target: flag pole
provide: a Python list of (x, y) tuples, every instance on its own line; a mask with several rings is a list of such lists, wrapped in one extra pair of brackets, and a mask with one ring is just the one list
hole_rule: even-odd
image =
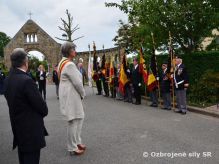
[(158, 79), (157, 81), (158, 74), (157, 61), (155, 53), (155, 43), (154, 36), (153, 32), (151, 33), (153, 45), (154, 53), (153, 55), (155, 56), (156, 67), (156, 71), (157, 75), (156, 73), (156, 79), (158, 86), (158, 99), (160, 106), (161, 106), (160, 96), (161, 98), (160, 89), (160, 84)]
[[(170, 74), (173, 73), (173, 72), (175, 68), (174, 55), (172, 47), (172, 38), (170, 30), (169, 32), (169, 50), (170, 48), (169, 52), (171, 61), (171, 67)], [(175, 109), (175, 99), (174, 95), (175, 95), (174, 87), (174, 83), (173, 78), (171, 78), (172, 90), (172, 96), (173, 110)]]

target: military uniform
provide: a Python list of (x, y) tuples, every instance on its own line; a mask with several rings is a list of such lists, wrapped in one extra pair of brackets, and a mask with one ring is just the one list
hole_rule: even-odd
[(186, 92), (187, 86), (184, 85), (187, 84), (188, 84), (188, 76), (185, 66), (181, 63), (179, 64), (175, 67), (174, 74), (173, 79), (174, 77), (174, 83), (176, 96), (177, 106), (178, 110), (177, 108), (176, 112), (180, 112), (181, 113), (186, 114), (187, 110), (186, 101)]
[(160, 84), (161, 88), (160, 86), (162, 96), (164, 109), (170, 110), (171, 108), (171, 99), (170, 90), (170, 86), (171, 82), (169, 77), (168, 76), (167, 72), (167, 68), (164, 70), (162, 70), (162, 73), (160, 77)]

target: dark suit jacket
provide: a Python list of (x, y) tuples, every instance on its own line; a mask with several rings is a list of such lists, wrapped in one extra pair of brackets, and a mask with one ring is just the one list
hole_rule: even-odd
[(5, 81), (5, 92), (4, 92), (9, 108), (9, 112), (12, 129), (14, 137), (13, 144), (13, 150), (17, 145), (20, 150), (26, 152), (35, 151), (45, 147), (46, 143), (45, 142), (45, 135), (49, 135), (48, 134), (45, 128), (43, 118), (48, 114), (48, 110), (47, 106), (39, 92), (36, 85), (32, 79), (28, 75), (28, 74), (18, 69), (12, 69), (9, 75)]
[(168, 79), (167, 70), (164, 74), (163, 69), (160, 77), (160, 81), (161, 91), (162, 93), (166, 93), (170, 92), (170, 86), (171, 82), (169, 78)]
[(184, 81), (183, 83), (179, 84), (178, 83), (178, 88), (175, 89), (178, 90), (183, 90), (185, 88), (184, 85), (184, 84), (188, 84), (189, 83), (189, 79), (186, 68), (184, 65), (185, 64), (181, 64), (179, 67), (179, 68), (176, 69), (174, 73), (175, 73), (175, 78), (174, 82), (177, 83), (182, 82), (180, 81)]
[[(46, 83), (46, 72), (44, 71), (42, 75), (40, 75), (40, 71), (37, 71), (36, 74), (37, 81), (42, 83)], [(43, 77), (43, 80), (40, 80), (40, 77)]]
[(138, 84), (142, 82), (142, 76), (140, 72), (139, 71), (139, 67), (138, 65), (136, 69), (134, 68), (133, 67), (132, 76), (132, 82), (133, 86), (138, 86)]
[(53, 73), (53, 82), (56, 84), (54, 85), (59, 85), (59, 81), (58, 74), (56, 70), (54, 70)]

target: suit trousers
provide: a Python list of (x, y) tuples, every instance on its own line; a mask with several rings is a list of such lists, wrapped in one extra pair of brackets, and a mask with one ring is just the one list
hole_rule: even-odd
[(162, 95), (164, 108), (166, 108), (170, 109), (171, 107), (171, 97), (170, 92), (163, 92)]
[(98, 94), (102, 94), (102, 87), (101, 80), (99, 78), (96, 82), (96, 86), (97, 88)]
[(67, 145), (68, 151), (76, 151), (78, 149), (77, 145), (80, 144), (82, 144), (81, 136), (81, 132), (83, 124), (84, 119), (83, 118), (81, 119), (74, 119), (70, 121), (68, 121), (67, 134)]
[(134, 91), (134, 95), (136, 99), (136, 103), (141, 103), (141, 88), (137, 85), (133, 85)]
[(39, 164), (40, 158), (40, 150), (32, 152), (22, 152), (18, 147), (18, 154), (19, 160), (19, 164)]
[(125, 92), (124, 101), (132, 102), (132, 94), (131, 87), (129, 85), (125, 85), (124, 89), (125, 87)]
[(56, 94), (58, 98), (59, 96), (59, 85), (55, 85), (56, 87)]
[(153, 105), (158, 105), (158, 102), (157, 91), (155, 88), (154, 90), (150, 92), (150, 97)]
[(186, 99), (186, 90), (177, 90), (175, 91), (176, 95), (177, 106), (178, 110), (177, 111), (187, 112)]
[(41, 96), (43, 92), (43, 96), (45, 97), (43, 97), (45, 101), (46, 97), (46, 82), (45, 81), (41, 81), (40, 79), (39, 84), (39, 89)]

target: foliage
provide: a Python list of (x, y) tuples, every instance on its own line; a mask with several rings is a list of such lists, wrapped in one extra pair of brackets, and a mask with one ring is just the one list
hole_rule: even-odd
[(207, 51), (212, 50), (219, 50), (219, 43), (217, 43), (217, 40), (219, 40), (219, 36), (217, 37), (216, 37), (212, 40), (211, 44), (207, 46), (206, 50), (209, 50)]
[[(151, 49), (151, 32), (155, 33), (154, 34), (156, 44), (156, 48), (161, 48), (166, 49), (168, 44), (169, 31), (171, 31), (173, 39), (173, 43), (180, 46), (181, 49), (185, 52), (190, 52), (196, 50), (198, 46), (204, 37), (210, 35), (211, 31), (216, 28), (219, 29), (219, 4), (214, 0), (192, 0), (188, 1), (184, 0), (142, 0), (122, 0), (121, 4), (115, 3), (105, 3), (107, 7), (116, 7), (128, 15), (129, 20), (127, 24), (123, 24), (118, 31), (118, 36), (116, 37), (130, 37), (127, 42), (131, 39), (133, 43), (127, 47), (126, 48), (130, 50), (135, 50), (136, 45), (140, 45), (140, 41), (143, 42), (145, 49)], [(119, 30), (123, 28), (128, 25), (129, 29), (127, 33), (120, 33)], [(117, 40), (117, 44), (119, 44), (121, 40)], [(124, 35), (131, 34), (128, 36)]]
[(74, 28), (73, 25), (73, 17), (69, 11), (67, 10), (66, 9), (67, 21), (62, 18), (61, 19), (63, 27), (59, 26), (58, 27), (60, 30), (64, 32), (62, 35), (62, 37), (66, 37), (66, 39), (64, 39), (57, 37), (56, 38), (60, 40), (65, 41), (74, 42), (74, 41), (79, 39), (85, 36), (78, 37), (74, 39), (73, 40), (73, 36), (71, 35), (75, 34), (73, 33), (80, 29), (78, 23)]
[(36, 72), (38, 69), (39, 65), (43, 65), (46, 70), (47, 72), (48, 70), (48, 64), (46, 60), (42, 61), (40, 61), (37, 57), (33, 56), (29, 56), (29, 70), (32, 72)]
[[(196, 52), (188, 54), (182, 55), (181, 57), (187, 69), (189, 76), (189, 80), (190, 86), (188, 92), (188, 96), (191, 102), (194, 103), (202, 105), (213, 104), (218, 103), (219, 99), (218, 97), (219, 95), (218, 88), (219, 90), (219, 84), (218, 86), (219, 80), (219, 51), (215, 51), (207, 52), (201, 51), (203, 52)], [(166, 56), (168, 55), (159, 55), (161, 56), (157, 56), (158, 67), (160, 70), (162, 61), (166, 61), (168, 57)]]
[(191, 102), (194, 102), (203, 106), (204, 107), (208, 104), (214, 104), (215, 102), (219, 102), (219, 97), (218, 99), (219, 93), (219, 72), (215, 72), (212, 70), (206, 70), (201, 77), (197, 82), (197, 83), (192, 86), (190, 91), (189, 98)]
[(10, 41), (10, 37), (5, 34), (6, 33), (0, 32), (0, 57), (4, 57), (4, 48)]

